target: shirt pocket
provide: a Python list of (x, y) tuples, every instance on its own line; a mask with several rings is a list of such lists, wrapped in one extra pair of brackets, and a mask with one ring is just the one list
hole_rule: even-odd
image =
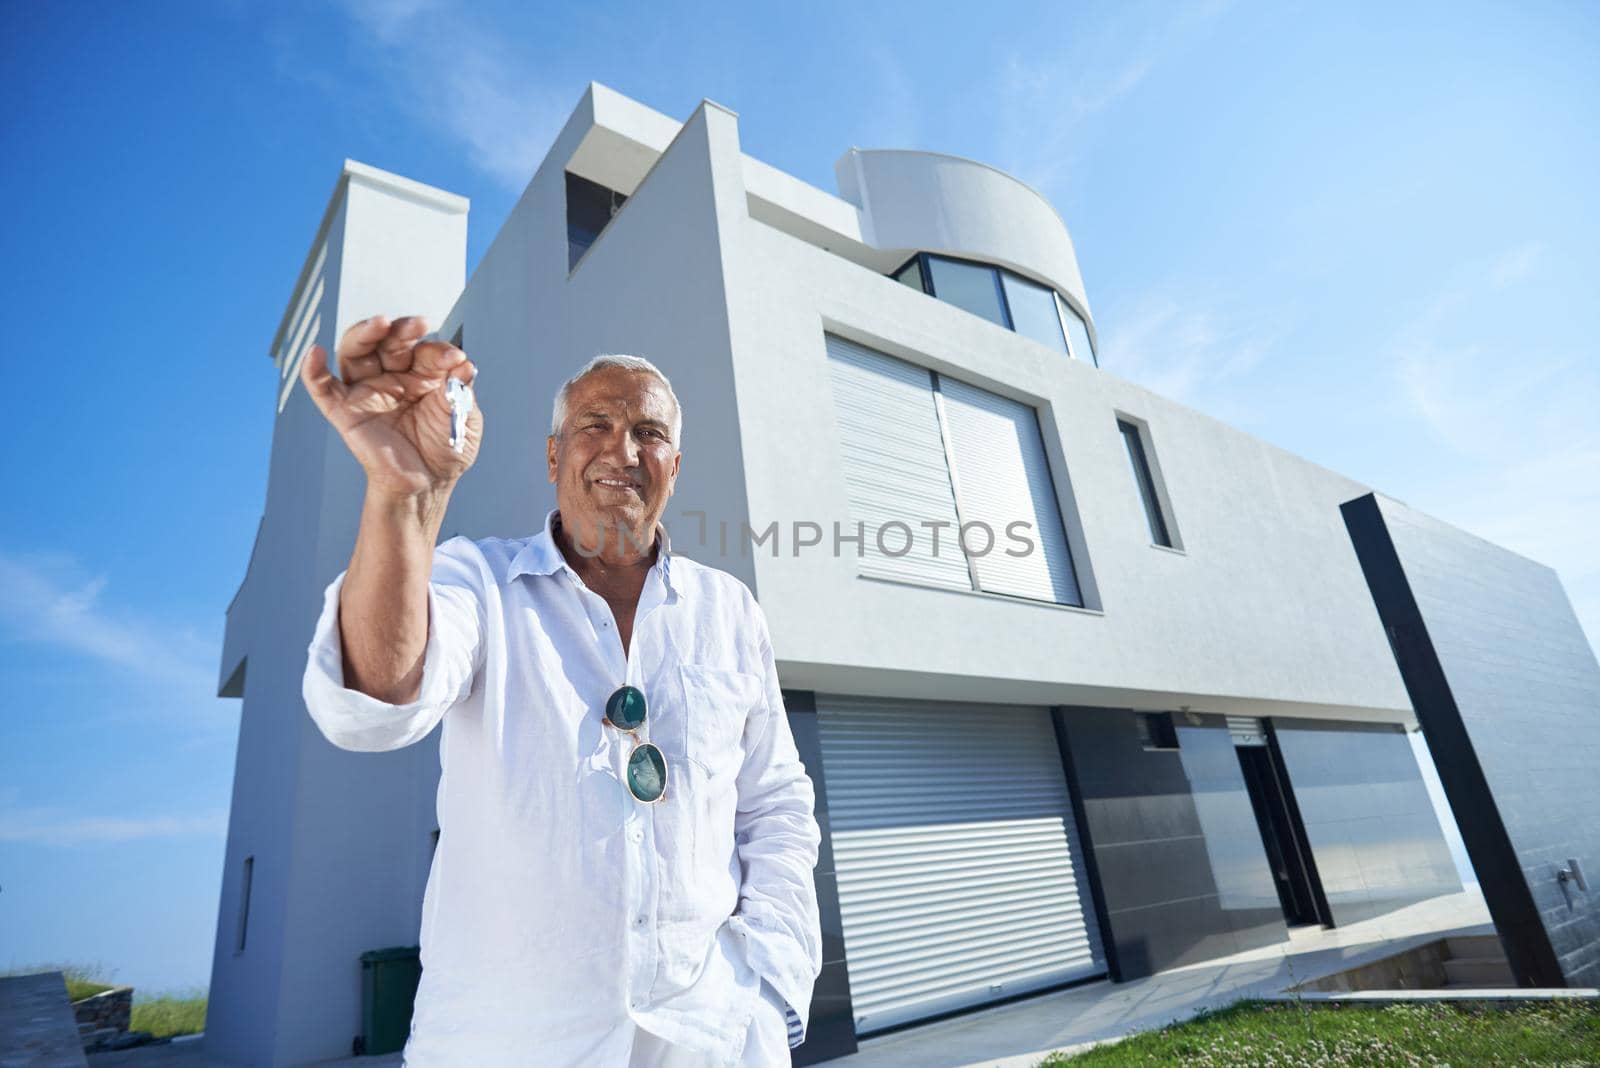
[(749, 715), (762, 700), (762, 679), (749, 673), (694, 664), (682, 664), (679, 669), (685, 696), (685, 756), (698, 767), (713, 788), (719, 788), (731, 782), (743, 764), (742, 742), (744, 727)]

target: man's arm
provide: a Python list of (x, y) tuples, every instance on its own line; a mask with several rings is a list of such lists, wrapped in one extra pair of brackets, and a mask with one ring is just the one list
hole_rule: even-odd
[(820, 845), (820, 831), (814, 816), (814, 788), (799, 757), (787, 720), (764, 614), (752, 598), (751, 607), (764, 681), (763, 701), (747, 726), (746, 757), (737, 781), (735, 837), (743, 878), (738, 907), (728, 923), (745, 938), (748, 962), (787, 1002), (790, 1048), (804, 1040), (814, 983), (822, 967), (820, 922), (814, 876)]
[(481, 414), (469, 416), (466, 446), (460, 453), (450, 446), (452, 414), (445, 387), (448, 379), (476, 375), (461, 349), (426, 337), (428, 322), (420, 316), (391, 321), (376, 315), (346, 329), (336, 348), (341, 379), (333, 374), (322, 346), (313, 344), (301, 363), (301, 379), (308, 396), (338, 433), (366, 474), (366, 491), (356, 544), (340, 598), (340, 631), (350, 686), (387, 703), (413, 700), (419, 690), (428, 624), (427, 586), (433, 549), (455, 484), (475, 459), (482, 428)]
[(474, 542), (464, 537), (456, 537), (433, 549), (431, 577), (423, 581), (423, 651), (418, 660), (417, 683), (407, 703), (392, 703), (376, 698), (349, 684), (346, 675), (347, 658), (341, 638), (341, 592), (349, 586), (350, 572), (340, 573), (326, 589), (323, 606), (308, 653), (302, 689), (308, 712), (326, 738), (340, 748), (366, 752), (387, 751), (403, 747), (426, 737), (450, 709), (467, 698), (483, 665), (485, 629), (482, 556)]
[[(313, 344), (300, 365), (304, 389), (363, 468), (367, 484), (359, 530), (349, 569), (330, 586), (303, 681), (308, 708), (330, 739), (348, 748), (395, 748), (424, 735), (444, 712), (438, 685), (462, 682), (443, 669), (475, 661), (483, 627), (467, 581), (443, 582), (458, 591), (445, 601), (429, 581), (436, 564), (434, 546), (455, 484), (474, 461), (482, 434), (482, 417), (475, 407), (468, 417), (463, 448), (452, 447), (452, 408), (446, 397), (446, 382), (475, 379), (476, 371), (459, 348), (427, 338), (424, 318), (373, 316), (346, 329), (336, 348), (341, 379), (333, 374), (322, 346)], [(381, 731), (369, 737), (364, 728), (407, 719), (395, 710), (414, 710), (428, 697), (432, 719), (421, 733)]]

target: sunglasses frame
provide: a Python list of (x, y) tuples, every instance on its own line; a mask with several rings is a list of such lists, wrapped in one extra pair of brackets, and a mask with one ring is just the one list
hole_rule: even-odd
[[(663, 780), (661, 792), (656, 798), (647, 800), (636, 795), (625, 768), (624, 777), (624, 786), (637, 803), (649, 805), (660, 804), (667, 799), (671, 781), (670, 766), (664, 754), (653, 742), (639, 739), (639, 727), (646, 722), (648, 715), (648, 700), (645, 699), (646, 718), (641, 720), (639, 726), (624, 727), (615, 723), (603, 712), (602, 722), (616, 730), (629, 736), (633, 741), (633, 746), (628, 755), (628, 763), (631, 764), (634, 755), (642, 748), (647, 746), (655, 751), (661, 763)], [(613, 692), (613, 696), (622, 689), (629, 688), (629, 684), (625, 684)], [(633, 686), (642, 697), (644, 692)]]

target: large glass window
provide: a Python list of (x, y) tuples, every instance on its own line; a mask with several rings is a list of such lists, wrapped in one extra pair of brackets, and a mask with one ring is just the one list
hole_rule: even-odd
[(991, 267), (931, 255), (926, 257), (932, 284), (932, 294), (939, 299), (958, 306), (1008, 329), (1011, 325), (1007, 318), (996, 270)]
[(1003, 287), (1014, 330), (1018, 333), (1031, 338), (1063, 354), (1067, 354), (1068, 350), (1056, 306), (1056, 298), (1053, 291), (1007, 271), (1000, 271)]
[(1086, 323), (1057, 292), (1007, 269), (928, 253), (919, 253), (892, 274), (893, 279), (1032, 339), (1056, 351), (1098, 366)]
[(569, 252), (569, 271), (572, 269), (627, 199), (625, 195), (567, 171), (566, 176), (566, 206)]
[(1093, 349), (1086, 323), (1069, 304), (1057, 294), (1056, 299), (1060, 309), (1061, 321), (1066, 327), (1070, 341), (1073, 357), (1098, 366), (1097, 359)]

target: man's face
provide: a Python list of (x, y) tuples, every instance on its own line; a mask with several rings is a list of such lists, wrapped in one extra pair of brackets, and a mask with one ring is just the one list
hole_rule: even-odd
[(548, 478), (557, 486), (557, 503), (564, 525), (585, 549), (592, 549), (603, 531), (605, 556), (619, 547), (619, 537), (625, 530), (636, 545), (648, 550), (653, 530), (674, 490), (681, 457), (672, 435), (673, 401), (655, 375), (619, 368), (603, 368), (581, 378), (569, 392), (565, 424), (547, 442)]

